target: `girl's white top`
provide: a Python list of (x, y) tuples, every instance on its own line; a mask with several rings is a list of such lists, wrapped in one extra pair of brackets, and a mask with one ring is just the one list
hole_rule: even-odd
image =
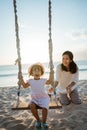
[(38, 80), (32, 79), (27, 80), (27, 83), (29, 83), (31, 87), (31, 94), (32, 102), (33, 102), (40, 106), (40, 107), (44, 107), (48, 109), (49, 105), (49, 101), (50, 101), (49, 97), (46, 91), (45, 84), (47, 79), (43, 78), (42, 78)]
[(73, 90), (77, 87), (78, 77), (79, 73), (78, 75), (78, 70), (77, 72), (73, 74), (68, 71), (65, 71), (61, 69), (61, 65), (59, 65), (61, 64), (57, 65), (56, 70), (56, 80), (58, 81), (57, 92), (63, 93), (67, 93), (66, 88), (67, 86), (73, 82), (77, 83), (72, 87), (72, 91)]

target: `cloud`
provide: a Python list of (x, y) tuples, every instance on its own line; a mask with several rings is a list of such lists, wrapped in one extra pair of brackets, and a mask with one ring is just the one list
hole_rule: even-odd
[(87, 49), (83, 50), (82, 50), (75, 52), (75, 55), (76, 59), (83, 60), (87, 60)]
[(80, 30), (78, 31), (72, 31), (71, 33), (69, 32), (65, 34), (68, 38), (70, 38), (74, 40), (79, 39), (87, 39), (87, 30)]

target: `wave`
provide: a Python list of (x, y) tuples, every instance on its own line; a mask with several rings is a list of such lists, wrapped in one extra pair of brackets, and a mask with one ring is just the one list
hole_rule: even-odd
[[(18, 74), (16, 73), (12, 73), (14, 74), (0, 74), (0, 77), (12, 77), (16, 76), (17, 78)], [(23, 75), (27, 75), (27, 73), (23, 73)]]
[(8, 77), (13, 76), (17, 76), (17, 74), (0, 74), (0, 77)]
[(85, 68), (81, 69), (78, 70), (80, 71), (87, 71), (87, 69)]
[[(15, 77), (16, 76), (17, 78), (18, 74), (16, 73), (11, 73), (7, 74), (0, 74), (0, 77)], [(85, 68), (80, 69), (78, 70), (82, 72), (83, 71), (87, 71), (87, 69)], [(29, 75), (27, 73), (23, 73), (24, 76)], [(47, 74), (49, 74), (49, 71), (44, 72)], [(54, 71), (54, 73), (55, 73), (55, 72)]]

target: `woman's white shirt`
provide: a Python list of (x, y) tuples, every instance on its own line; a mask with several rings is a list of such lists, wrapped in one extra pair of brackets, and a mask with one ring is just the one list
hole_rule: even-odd
[(66, 88), (67, 86), (73, 82), (77, 83), (72, 87), (72, 90), (74, 90), (77, 86), (78, 79), (79, 75), (78, 71), (75, 73), (73, 74), (69, 72), (71, 71), (65, 71), (61, 69), (61, 64), (59, 64), (58, 66), (57, 64), (56, 71), (56, 79), (58, 82), (57, 91), (61, 93), (67, 93)]

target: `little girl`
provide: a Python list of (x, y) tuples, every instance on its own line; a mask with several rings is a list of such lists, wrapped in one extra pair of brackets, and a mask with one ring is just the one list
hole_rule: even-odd
[(73, 56), (72, 52), (68, 51), (65, 51), (62, 55), (62, 63), (58, 65), (57, 64), (56, 73), (56, 78), (57, 82), (55, 82), (55, 86), (56, 86), (58, 82), (58, 91), (60, 95), (60, 101), (62, 105), (66, 105), (70, 104), (71, 100), (74, 104), (79, 104), (81, 103), (81, 99), (80, 101), (78, 92), (77, 88), (78, 76), (78, 68), (76, 64), (73, 60)]
[(29, 76), (33, 76), (33, 78), (31, 78), (25, 82), (24, 81), (22, 78), (21, 83), (22, 84), (24, 88), (26, 88), (30, 86), (31, 86), (31, 97), (32, 99), (30, 104), (30, 108), (32, 113), (36, 119), (37, 120), (36, 125), (36, 127), (41, 127), (41, 122), (40, 118), (38, 114), (37, 106), (41, 107), (42, 109), (42, 123), (43, 127), (48, 127), (48, 124), (46, 122), (48, 112), (49, 104), (50, 100), (48, 94), (46, 92), (45, 88), (45, 84), (50, 84), (51, 82), (52, 81), (45, 79), (47, 78), (41, 78), (41, 77), (44, 73), (44, 67), (41, 65), (43, 64), (37, 63), (35, 64), (34, 64), (30, 67), (28, 73), (29, 71)]

